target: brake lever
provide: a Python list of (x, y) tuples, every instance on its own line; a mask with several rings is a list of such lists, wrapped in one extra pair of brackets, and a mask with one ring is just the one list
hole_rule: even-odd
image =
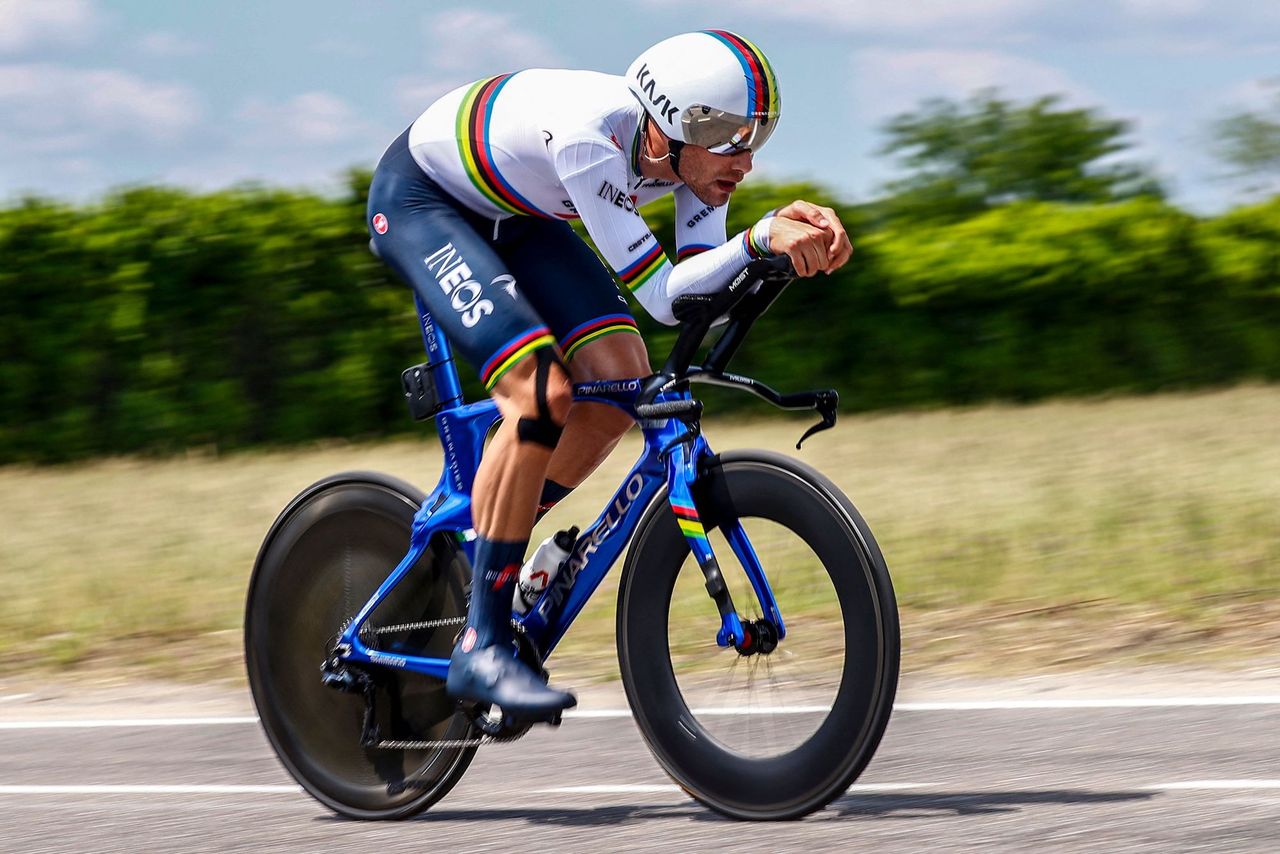
[(822, 421), (810, 427), (802, 436), (795, 446), (797, 450), (801, 449), (802, 443), (816, 433), (829, 429), (835, 426), (837, 419), (838, 393), (832, 389), (819, 392), (813, 408), (822, 416)]

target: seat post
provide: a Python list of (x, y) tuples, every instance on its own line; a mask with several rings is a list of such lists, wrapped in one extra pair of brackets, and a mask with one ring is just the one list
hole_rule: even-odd
[(451, 347), (446, 337), (433, 321), (430, 314), (419, 295), (415, 291), (414, 298), (428, 360), (428, 367), (440, 401), (450, 408), (462, 405), (464, 401)]

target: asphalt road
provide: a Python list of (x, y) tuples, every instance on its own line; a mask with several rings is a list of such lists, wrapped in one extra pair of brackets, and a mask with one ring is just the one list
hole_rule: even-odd
[[(296, 788), (276, 760), (252, 717), (219, 715), (203, 722), (66, 720), (0, 719), (0, 850), (18, 852), (266, 852), (339, 850), (472, 851), (706, 851), (746, 845), (754, 850), (918, 850), (1280, 851), (1280, 697), (1254, 697), (1247, 700), (1145, 700), (1119, 706), (1105, 698), (1082, 705), (1064, 701), (900, 704), (875, 760), (857, 784), (831, 807), (801, 822), (762, 824), (732, 822), (707, 811), (668, 783), (627, 716), (572, 717), (559, 730), (539, 729), (513, 745), (483, 747), (465, 778), (446, 799), (418, 818), (398, 823), (359, 823), (335, 817)], [(147, 717), (144, 703), (137, 708), (119, 712)]]

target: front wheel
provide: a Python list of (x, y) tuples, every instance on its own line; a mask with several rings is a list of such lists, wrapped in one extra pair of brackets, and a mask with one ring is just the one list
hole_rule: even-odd
[(891, 714), (899, 667), (899, 626), (895, 599), (885, 562), (864, 520), (836, 486), (811, 468), (782, 455), (752, 450), (710, 459), (700, 477), (699, 511), (740, 617), (769, 629), (752, 586), (722, 530), (739, 521), (774, 591), (786, 633), (769, 652), (751, 655), (715, 645), (720, 618), (669, 505), (657, 500), (641, 522), (622, 575), (618, 611), (618, 648), (623, 683), (638, 725), (659, 763), (693, 798), (722, 813), (744, 819), (793, 819), (821, 808), (846, 790), (871, 760)]

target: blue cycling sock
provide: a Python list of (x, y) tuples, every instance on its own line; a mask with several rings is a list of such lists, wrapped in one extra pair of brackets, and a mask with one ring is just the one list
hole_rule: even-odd
[(547, 478), (544, 483), (541, 495), (538, 502), (537, 519), (539, 520), (557, 504), (572, 492), (575, 487), (565, 486)]
[(480, 535), (476, 541), (475, 560), (473, 568), (471, 596), (466, 626), (460, 644), (461, 651), (465, 653), (499, 643), (510, 643), (512, 638), (510, 626), (513, 593), (528, 543), (527, 539), (513, 542), (492, 540)]

